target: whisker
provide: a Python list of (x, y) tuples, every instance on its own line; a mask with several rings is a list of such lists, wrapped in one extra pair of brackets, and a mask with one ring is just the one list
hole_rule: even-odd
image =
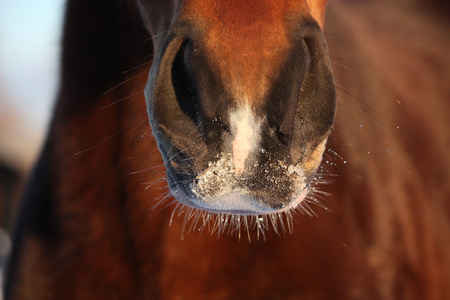
[[(102, 110), (108, 108), (112, 106), (125, 100), (133, 97), (134, 96), (141, 94), (143, 94), (143, 89), (142, 89), (137, 92), (131, 94), (127, 96), (117, 100), (99, 109)], [(142, 88), (146, 85), (140, 87), (142, 87)]]
[(138, 119), (138, 123), (125, 134), (121, 139), (122, 140), (123, 140), (128, 136), (135, 130), (144, 124), (147, 124), (148, 119), (146, 114), (143, 115), (143, 116)]
[(161, 35), (166, 33), (170, 31), (169, 30), (165, 30), (161, 32), (151, 36), (149, 38), (145, 39), (145, 42), (150, 41)]
[(108, 141), (113, 137), (120, 133), (120, 130), (118, 130), (118, 131), (112, 134), (106, 138), (94, 145), (90, 147), (75, 153), (73, 154), (76, 156), (82, 154), (91, 150), (103, 144)]
[(111, 92), (112, 91), (125, 84), (132, 81), (143, 74), (149, 71), (147, 70), (140, 72), (134, 75), (109, 89), (102, 94), (104, 96)]
[(145, 60), (149, 57), (153, 56), (153, 54), (150, 54), (142, 59), (138, 62), (139, 64), (134, 67), (130, 68), (123, 72), (123, 74), (126, 74), (142, 67), (153, 63), (153, 60), (150, 60), (146, 62), (142, 63), (139, 63), (144, 60)]
[(363, 78), (367, 79), (374, 83), (378, 87), (382, 89), (385, 92), (393, 99), (397, 102), (398, 105), (403, 105), (402, 101), (397, 97), (384, 85), (374, 78), (358, 71), (357, 70), (344, 65), (337, 62), (333, 60), (332, 64), (345, 69), (345, 70), (350, 71), (356, 74), (357, 74)]

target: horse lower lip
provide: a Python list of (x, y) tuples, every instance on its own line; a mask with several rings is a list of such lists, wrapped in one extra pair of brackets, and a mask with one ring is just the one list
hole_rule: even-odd
[[(309, 191), (309, 185), (296, 186), (297, 192), (292, 191), (292, 194), (286, 196), (288, 201), (273, 201), (267, 198), (265, 194), (262, 190), (254, 191), (249, 190), (246, 186), (238, 186), (232, 185), (225, 188), (222, 181), (219, 182), (221, 191), (216, 193), (215, 189), (209, 193), (203, 191), (195, 188), (197, 183), (183, 185), (182, 182), (191, 182), (192, 178), (188, 180), (179, 180), (176, 171), (169, 167), (167, 170), (167, 176), (172, 192), (177, 200), (187, 206), (213, 213), (221, 213), (233, 215), (267, 215), (281, 213), (294, 209), (305, 199)], [(215, 176), (210, 178), (211, 181), (217, 177), (217, 173)]]
[[(253, 208), (250, 207), (246, 209), (246, 207), (239, 208), (235, 209), (227, 210), (226, 209), (217, 211), (215, 212), (227, 213), (239, 215), (267, 215), (285, 212), (295, 208), (305, 199), (307, 194), (308, 194), (309, 189), (305, 188), (297, 197), (297, 198), (287, 205), (279, 209), (274, 210), (269, 208), (258, 207), (256, 206)], [(208, 210), (210, 209), (205, 209)]]
[(285, 212), (296, 208), (306, 197), (309, 191), (309, 187), (305, 187), (296, 198), (287, 205), (280, 208), (271, 208), (255, 201), (250, 201), (249, 198), (238, 193), (232, 193), (225, 195), (223, 195), (217, 198), (204, 201), (197, 199), (188, 199), (191, 197), (181, 197), (178, 193), (178, 200), (188, 206), (209, 212), (216, 213), (220, 213), (236, 215), (267, 215)]

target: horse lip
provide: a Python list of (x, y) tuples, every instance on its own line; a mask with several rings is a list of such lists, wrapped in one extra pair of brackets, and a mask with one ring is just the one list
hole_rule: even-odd
[[(218, 203), (223, 201), (228, 204), (227, 205), (223, 205), (214, 206), (207, 202), (194, 202), (187, 197), (178, 197), (178, 200), (182, 203), (188, 206), (199, 209), (209, 212), (214, 213), (220, 213), (236, 215), (267, 215), (280, 213), (288, 211), (297, 207), (305, 198), (308, 191), (306, 187), (298, 197), (291, 202), (287, 205), (283, 207), (278, 209), (274, 209), (267, 207), (262, 206), (245, 200), (245, 198), (240, 199), (242, 196), (238, 194), (234, 195), (232, 194), (220, 197), (214, 200), (213, 204)], [(236, 195), (236, 199), (229, 201), (224, 201), (224, 200), (228, 198), (228, 200), (233, 199)], [(230, 203), (234, 205), (233, 207), (229, 207)], [(179, 196), (177, 192), (175, 195)]]
[(273, 208), (267, 205), (264, 205), (263, 201), (258, 201), (258, 198), (253, 196), (248, 192), (240, 191), (238, 190), (209, 199), (204, 199), (196, 195), (192, 191), (191, 185), (187, 186), (180, 185), (178, 180), (174, 178), (176, 171), (169, 167), (167, 174), (170, 189), (177, 201), (189, 207), (213, 213), (220, 213), (236, 215), (267, 215), (285, 212), (296, 208), (306, 197), (309, 191), (309, 186), (307, 186), (294, 197), (292, 201), (281, 207)]
[(221, 196), (211, 201), (198, 203), (198, 206), (207, 211), (218, 213), (222, 213), (238, 215), (267, 215), (285, 212), (296, 208), (305, 198), (309, 190), (308, 188), (305, 188), (298, 196), (286, 205), (279, 208), (272, 208), (258, 203), (258, 200), (253, 197), (242, 194), (236, 192)]

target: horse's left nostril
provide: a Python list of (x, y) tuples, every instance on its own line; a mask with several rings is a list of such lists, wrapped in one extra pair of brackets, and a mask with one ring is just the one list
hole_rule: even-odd
[(190, 55), (192, 55), (192, 42), (186, 40), (182, 45), (173, 62), (171, 71), (172, 77), (172, 82), (176, 98), (179, 105), (184, 114), (188, 116), (196, 125), (199, 130), (202, 131), (203, 123), (197, 87), (195, 81), (190, 63)]
[(278, 76), (274, 79), (270, 90), (266, 99), (267, 117), (270, 127), (275, 129), (274, 134), (278, 140), (282, 144), (286, 146), (290, 144), (293, 135), (298, 129), (299, 110), (302, 106), (303, 98), (302, 86), (307, 75), (311, 59), (311, 55), (305, 42), (303, 39), (299, 39), (292, 43), (292, 48), (288, 53), (284, 62), (280, 69)]

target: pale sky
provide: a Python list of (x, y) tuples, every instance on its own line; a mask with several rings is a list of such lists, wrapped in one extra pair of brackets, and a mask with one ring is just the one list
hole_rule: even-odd
[[(64, 4), (64, 0), (0, 0), (0, 96), (10, 102), (7, 107), (23, 114), (21, 118), (25, 126), (32, 134), (40, 136), (45, 134), (50, 109), (54, 100), (58, 83), (57, 74), (59, 62), (59, 50), (62, 14)], [(0, 113), (6, 110), (5, 103), (0, 102)], [(6, 144), (11, 141), (3, 139), (0, 143)]]

